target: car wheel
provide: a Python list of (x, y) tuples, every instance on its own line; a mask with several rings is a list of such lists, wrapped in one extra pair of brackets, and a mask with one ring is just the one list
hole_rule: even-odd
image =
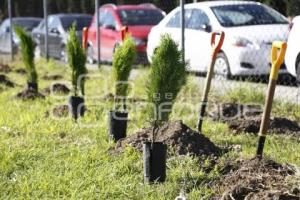
[(94, 52), (93, 54), (93, 48), (90, 46), (88, 46), (87, 49), (87, 63), (92, 64), (96, 63), (95, 62), (94, 58), (93, 57)]
[(300, 87), (300, 58), (297, 62), (296, 67), (296, 79), (298, 87)]
[(60, 55), (60, 59), (62, 62), (67, 63), (68, 61), (67, 57), (66, 48), (64, 47), (62, 47)]
[(231, 75), (229, 63), (227, 58), (225, 54), (221, 52), (222, 53), (218, 53), (216, 59), (214, 67), (214, 77), (217, 79), (225, 80), (229, 79)]

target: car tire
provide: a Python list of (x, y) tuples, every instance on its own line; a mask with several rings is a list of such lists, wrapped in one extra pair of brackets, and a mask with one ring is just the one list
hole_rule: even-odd
[(296, 64), (296, 82), (299, 88), (300, 86), (300, 60), (299, 58)]
[(223, 52), (219, 52), (221, 53), (218, 53), (216, 59), (214, 67), (214, 77), (217, 79), (223, 80), (227, 80), (230, 79), (231, 76), (230, 67), (227, 57)]
[(90, 46), (88, 46), (87, 49), (87, 63), (90, 64), (95, 64), (95, 61), (93, 57), (94, 52), (93, 54), (93, 48)]

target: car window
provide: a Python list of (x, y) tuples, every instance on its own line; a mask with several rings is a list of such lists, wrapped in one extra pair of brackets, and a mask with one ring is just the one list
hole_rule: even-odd
[(237, 4), (235, 5), (228, 5), (216, 6), (211, 8), (213, 12), (217, 18), (220, 24), (225, 27), (241, 26), (254, 25), (277, 24), (288, 24), (287, 20), (274, 10), (265, 6), (258, 5), (254, 4)]
[(30, 31), (37, 26), (39, 25), (37, 24), (39, 24), (41, 20), (33, 19), (19, 19), (17, 20), (13, 20), (14, 25), (19, 26), (24, 28), (25, 30)]
[(1, 25), (0, 28), (0, 32), (2, 33), (6, 32), (7, 28), (8, 26), (9, 28), (9, 20), (5, 20)]
[(62, 25), (64, 29), (65, 30), (69, 30), (72, 25), (75, 24), (76, 31), (77, 30), (81, 30), (85, 27), (87, 27), (89, 26), (92, 19), (92, 17), (88, 16), (64, 16), (60, 18)]
[(108, 11), (104, 16), (103, 21), (101, 24), (104, 25), (114, 26), (115, 28), (116, 24), (115, 19), (112, 13)]
[(56, 17), (51, 17), (49, 20), (49, 26), (48, 24), (49, 29), (56, 28), (58, 28), (60, 26), (60, 22), (58, 18)]
[(120, 17), (122, 25), (155, 25), (159, 23), (163, 18), (164, 17), (160, 10), (156, 9), (121, 9), (123, 10), (118, 10), (118, 16)]
[(203, 25), (210, 25), (210, 22), (208, 17), (202, 10), (198, 9), (193, 9), (191, 16), (187, 24), (187, 28), (192, 29), (199, 30), (203, 28)]
[[(177, 11), (171, 18), (167, 24), (166, 23), (166, 27), (177, 28), (179, 28), (181, 23), (180, 20), (181, 22), (181, 11)], [(192, 9), (185, 9), (185, 26), (187, 29), (189, 21), (189, 20), (191, 17), (192, 13)]]

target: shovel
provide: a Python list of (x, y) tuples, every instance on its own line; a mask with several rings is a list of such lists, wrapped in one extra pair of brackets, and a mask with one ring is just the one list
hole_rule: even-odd
[(278, 77), (278, 73), (281, 66), (284, 60), (286, 50), (287, 46), (286, 42), (275, 41), (272, 45), (272, 67), (269, 80), (268, 90), (266, 98), (264, 110), (260, 127), (258, 144), (256, 156), (261, 159), (262, 157), (265, 141), (269, 124), (270, 117), (272, 106), (275, 90)]
[[(225, 35), (225, 33), (221, 31), (217, 31), (219, 32), (214, 32), (212, 33), (211, 42), (212, 52), (211, 61), (208, 70), (206, 80), (205, 87), (202, 98), (201, 102), (200, 113), (198, 124), (198, 130), (200, 134), (202, 130), (202, 125), (208, 100), (208, 95), (210, 90), (211, 82), (213, 75), (215, 62), (217, 55), (221, 49), (222, 46), (224, 41)], [(218, 43), (216, 43), (216, 36), (219, 35), (220, 37)]]

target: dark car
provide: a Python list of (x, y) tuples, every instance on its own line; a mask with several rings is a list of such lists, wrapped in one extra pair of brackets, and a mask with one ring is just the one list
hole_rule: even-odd
[[(5, 19), (2, 23), (0, 27), (0, 52), (3, 53), (11, 53), (10, 34), (10, 23), (9, 19)], [(12, 18), (13, 26), (17, 26), (22, 27), (27, 31), (30, 32), (40, 23), (42, 19), (41, 18), (27, 17), (21, 17), (17, 18)], [(14, 53), (16, 53), (18, 48), (18, 45), (19, 41), (14, 32), (13, 33), (13, 49)]]
[[(82, 29), (89, 26), (92, 20), (92, 16), (87, 14), (56, 14), (48, 16), (48, 38), (49, 56), (55, 58), (60, 59), (66, 61), (66, 46), (68, 35), (68, 31), (73, 24), (75, 24), (76, 29), (78, 37), (81, 42), (82, 38)], [(36, 54), (37, 56), (45, 54), (45, 21), (43, 20), (38, 27), (34, 29), (32, 34), (37, 45), (36, 50)]]

